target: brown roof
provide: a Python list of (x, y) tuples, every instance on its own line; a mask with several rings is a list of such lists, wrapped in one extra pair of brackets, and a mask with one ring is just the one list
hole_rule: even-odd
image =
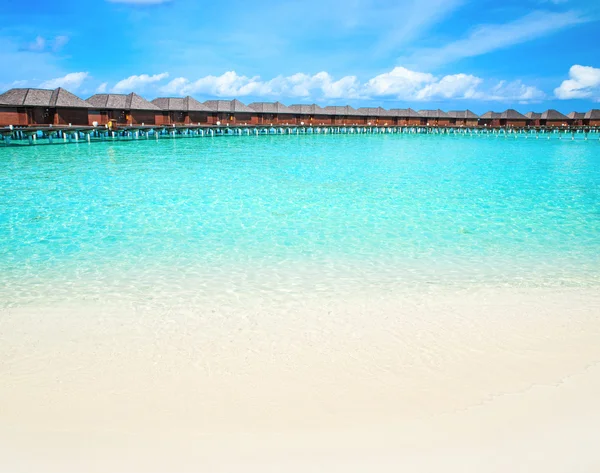
[(211, 111), (218, 112), (227, 112), (232, 113), (236, 112), (247, 113), (255, 113), (256, 111), (248, 107), (237, 99), (231, 100), (208, 100), (204, 102), (204, 105), (208, 107)]
[(449, 115), (445, 112), (439, 109), (435, 110), (421, 110), (418, 112), (422, 117), (429, 118), (449, 118)]
[(190, 96), (182, 98), (171, 97), (161, 98), (157, 98), (151, 101), (161, 109), (167, 111), (183, 111), (187, 112), (194, 111), (212, 112), (210, 108)]
[(586, 112), (584, 119), (592, 119), (596, 120), (600, 119), (600, 109), (591, 109), (593, 110)]
[(469, 110), (464, 110), (460, 111), (450, 111), (448, 112), (448, 116), (452, 118), (467, 119), (477, 119), (480, 117), (477, 115)]
[(328, 106), (323, 109), (331, 115), (340, 116), (356, 116), (361, 114), (357, 110), (352, 107), (347, 105), (348, 106)]
[(22, 89), (12, 89), (0, 95), (0, 105), (8, 105), (22, 107), (78, 108), (90, 108), (89, 104), (70, 92), (62, 88), (53, 89), (45, 89), (20, 88)]
[(158, 106), (146, 100), (140, 96), (134, 93), (128, 94), (97, 94), (87, 99), (87, 102), (92, 105), (93, 108), (102, 109), (138, 110), (155, 111), (161, 110)]
[(584, 119), (585, 117), (585, 112), (578, 112), (572, 111), (574, 112), (570, 112), (567, 116), (571, 119)]
[(422, 118), (422, 116), (416, 111), (410, 108), (406, 109), (391, 109), (390, 112), (393, 112), (397, 117), (404, 118)]
[(280, 114), (293, 114), (294, 112), (288, 107), (281, 103), (277, 101), (278, 102), (255, 102), (248, 104), (248, 107), (255, 111), (259, 113)]
[(513, 109), (507, 109), (507, 110), (501, 113), (500, 116), (501, 119), (518, 120), (527, 120), (527, 117), (525, 116)]
[(313, 115), (328, 115), (331, 114), (327, 112), (322, 108), (315, 104), (308, 105), (304, 104), (295, 104), (288, 107), (296, 114)]
[(533, 120), (537, 119), (541, 119), (542, 114), (541, 113), (533, 112), (528, 112), (524, 115), (528, 118)]
[(554, 109), (549, 109), (541, 114), (541, 119), (545, 120), (558, 121), (568, 121), (569, 119), (568, 117)]
[(485, 119), (500, 119), (501, 117), (501, 113), (497, 112), (489, 111), (480, 116), (480, 118)]

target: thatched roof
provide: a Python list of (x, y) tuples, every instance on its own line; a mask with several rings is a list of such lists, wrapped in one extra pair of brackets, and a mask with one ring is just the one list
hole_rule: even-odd
[(541, 119), (545, 120), (556, 121), (568, 121), (569, 119), (568, 117), (554, 109), (551, 109), (547, 110), (541, 114)]
[(480, 117), (477, 115), (469, 110), (463, 110), (461, 111), (450, 111), (447, 113), (449, 117), (459, 119), (477, 119)]
[(394, 117), (395, 116), (402, 118), (422, 118), (422, 116), (416, 111), (410, 108), (406, 109), (390, 109), (390, 112), (394, 113)]
[(296, 113), (282, 103), (278, 102), (253, 102), (247, 106), (258, 113), (279, 114), (291, 114)]
[(574, 112), (570, 112), (567, 116), (571, 119), (584, 119), (585, 117), (585, 112), (578, 112), (572, 111)]
[(428, 118), (449, 118), (449, 115), (445, 112), (439, 109), (435, 110), (419, 110), (419, 114), (423, 117)]
[(295, 104), (290, 106), (289, 105), (289, 109), (293, 111), (292, 112), (296, 114), (307, 115), (329, 115), (330, 113), (325, 111), (324, 109), (319, 106), (315, 104), (308, 105), (304, 104)]
[(151, 101), (153, 104), (165, 111), (177, 111), (190, 112), (194, 111), (207, 112), (211, 112), (210, 108), (190, 96), (187, 96), (183, 98), (170, 97), (162, 98), (157, 98)]
[(481, 119), (500, 119), (501, 117), (501, 113), (497, 112), (489, 111), (480, 116)]
[(542, 119), (541, 118), (542, 114), (537, 112), (528, 112), (524, 115), (528, 118), (532, 120)]
[(146, 100), (140, 96), (134, 93), (128, 94), (97, 94), (87, 99), (87, 102), (92, 105), (93, 108), (102, 109), (136, 110), (153, 111), (157, 111), (161, 110), (158, 106)]
[(357, 110), (360, 115), (362, 115), (372, 117), (380, 117), (382, 112), (383, 108), (379, 107), (361, 107)]
[(90, 108), (89, 104), (70, 92), (62, 88), (58, 88), (53, 90), (47, 89), (19, 88), (21, 89), (12, 89), (0, 95), (0, 105), (23, 107), (38, 107), (61, 108)]
[(347, 105), (348, 106), (328, 106), (324, 108), (324, 111), (331, 115), (340, 116), (357, 116), (361, 114), (358, 111), (352, 107)]
[(214, 112), (223, 112), (232, 113), (236, 112), (241, 113), (255, 113), (256, 111), (248, 107), (237, 99), (231, 100), (208, 100), (204, 102), (205, 107), (206, 106)]
[(500, 116), (501, 119), (514, 120), (527, 120), (527, 117), (525, 116), (513, 109), (507, 109), (507, 110), (501, 113)]
[(590, 119), (599, 120), (600, 118), (600, 109), (593, 109), (585, 113), (585, 119)]

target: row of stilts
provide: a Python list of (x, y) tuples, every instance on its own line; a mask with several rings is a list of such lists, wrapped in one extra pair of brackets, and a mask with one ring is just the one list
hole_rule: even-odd
[(140, 127), (130, 126), (113, 130), (87, 127), (83, 129), (70, 128), (58, 130), (38, 130), (31, 128), (1, 133), (1, 139), (4, 145), (43, 144), (70, 143), (100, 141), (114, 141), (150, 139), (235, 136), (290, 135), (380, 134), (429, 135), (538, 139), (555, 139), (586, 140), (593, 139), (600, 140), (600, 128), (573, 128), (563, 129), (541, 128), (481, 128), (414, 126), (304, 126), (224, 126), (200, 127), (182, 126)]

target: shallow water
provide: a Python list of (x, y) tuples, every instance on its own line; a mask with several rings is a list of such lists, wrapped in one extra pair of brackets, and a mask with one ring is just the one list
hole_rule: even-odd
[(259, 287), (289, 292), (290, 288), (349, 290), (357, 284), (400, 288), (430, 284), (453, 285), (597, 285), (600, 279), (600, 144), (596, 142), (395, 135), (228, 137), (0, 149), (0, 299), (6, 306), (97, 297), (137, 298), (148, 289), (168, 297), (172, 291), (205, 291)]

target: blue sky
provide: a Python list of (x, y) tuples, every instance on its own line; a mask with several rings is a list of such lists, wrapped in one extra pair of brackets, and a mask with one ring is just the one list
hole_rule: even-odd
[(600, 107), (600, 6), (599, 0), (343, 0), (263, 1), (231, 0), (227, 2), (196, 0), (67, 0), (52, 2), (30, 0), (25, 8), (21, 2), (7, 2), (0, 11), (0, 90), (16, 87), (64, 87), (85, 98), (97, 92), (137, 92), (146, 97), (191, 95), (199, 99), (236, 97), (247, 103), (255, 100), (369, 106), (458, 109), (469, 108), (479, 113), (513, 107), (523, 111), (553, 108), (566, 112)]

